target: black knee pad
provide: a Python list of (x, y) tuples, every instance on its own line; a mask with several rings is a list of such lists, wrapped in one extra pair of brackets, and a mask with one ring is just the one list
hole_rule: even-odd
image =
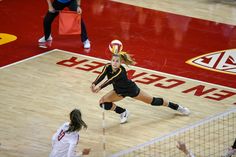
[(102, 109), (103, 107), (104, 104), (104, 109), (106, 110), (110, 110), (112, 107), (112, 102), (103, 102), (105, 103), (101, 103), (100, 106)]
[(159, 106), (163, 105), (164, 101), (163, 98), (159, 98), (153, 97), (153, 99), (151, 103), (151, 105), (155, 106)]

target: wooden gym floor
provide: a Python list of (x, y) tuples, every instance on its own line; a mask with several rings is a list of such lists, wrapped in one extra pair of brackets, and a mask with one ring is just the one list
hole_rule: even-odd
[[(94, 95), (90, 90), (91, 83), (96, 77), (104, 64), (108, 62), (110, 54), (107, 49), (108, 43), (113, 39), (120, 39), (124, 44), (124, 49), (133, 54), (138, 63), (136, 66), (127, 68), (129, 76), (144, 90), (155, 96), (160, 96), (189, 108), (193, 113), (189, 116), (182, 116), (176, 112), (164, 107), (153, 107), (129, 98), (116, 103), (132, 111), (129, 122), (123, 125), (119, 125), (119, 116), (111, 112), (106, 112), (106, 138), (107, 154), (109, 155), (145, 142), (153, 138), (162, 136), (210, 116), (234, 108), (236, 103), (236, 79), (235, 75), (236, 43), (235, 19), (236, 13), (236, 1), (214, 1), (200, 0), (188, 1), (184, 0), (178, 1), (170, 0), (160, 1), (152, 0), (148, 1), (128, 0), (111, 1), (105, 0), (89, 1), (82, 1), (82, 6), (86, 23), (92, 46), (91, 50), (87, 51), (83, 50), (78, 36), (59, 36), (56, 32), (56, 21), (55, 25), (53, 46), (48, 49), (37, 49), (37, 40), (42, 34), (41, 24), (46, 7), (46, 2), (36, 2), (32, 8), (25, 2), (27, 10), (20, 10), (19, 15), (6, 10), (11, 6), (10, 10), (16, 7), (24, 7), (18, 2), (11, 2), (2, 0), (0, 4), (0, 16), (0, 20), (6, 23), (0, 26), (0, 33), (16, 34), (17, 40), (0, 45), (0, 153), (1, 157), (33, 156), (37, 157), (48, 156), (51, 146), (51, 136), (62, 123), (68, 120), (68, 113), (75, 108), (79, 108), (82, 112), (84, 120), (88, 123), (88, 129), (80, 132), (80, 142), (77, 150), (87, 147), (93, 148), (90, 156), (102, 156), (102, 111), (98, 104), (99, 98), (111, 89), (111, 86)], [(222, 67), (229, 66), (227, 70), (212, 69), (185, 63), (189, 60), (200, 57), (203, 61), (198, 63), (206, 63), (205, 58), (212, 59), (217, 56), (217, 51), (222, 51), (223, 57), (216, 64), (220, 64), (225, 56), (230, 58)], [(22, 19), (16, 24), (16, 16), (29, 16), (30, 20)], [(30, 9), (36, 10), (34, 16), (26, 14)], [(213, 53), (213, 56), (201, 56)], [(3, 42), (5, 36), (0, 35)], [(41, 5), (43, 9), (36, 7)], [(119, 12), (120, 16), (116, 16)], [(34, 27), (26, 27), (30, 25)]]

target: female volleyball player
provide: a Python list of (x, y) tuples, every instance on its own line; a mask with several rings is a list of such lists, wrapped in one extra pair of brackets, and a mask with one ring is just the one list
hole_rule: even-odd
[(89, 154), (90, 150), (91, 149), (84, 149), (83, 152), (77, 155), (75, 150), (79, 140), (79, 133), (78, 133), (82, 128), (87, 128), (87, 125), (82, 119), (80, 110), (76, 109), (74, 109), (70, 114), (70, 122), (67, 122), (62, 125), (53, 136), (52, 139), (52, 150), (50, 154), (50, 157), (78, 157), (82, 155), (86, 155)]
[[(122, 45), (120, 41), (117, 42), (119, 43), (114, 43), (111, 50), (113, 54), (112, 53), (111, 63), (106, 64), (103, 69), (102, 72), (91, 85), (91, 91), (95, 93), (99, 92), (102, 89), (108, 85), (111, 84), (113, 85), (113, 90), (112, 90), (102, 97), (99, 102), (101, 107), (102, 107), (106, 110), (112, 110), (119, 114), (120, 114), (120, 122), (121, 124), (126, 122), (128, 118), (129, 114), (128, 110), (116, 105), (115, 104), (114, 102), (118, 101), (123, 99), (123, 98), (128, 96), (154, 106), (166, 106), (174, 110), (176, 110), (180, 112), (185, 115), (189, 115), (190, 113), (189, 109), (181, 106), (172, 102), (167, 102), (169, 101), (162, 99), (164, 98), (153, 97), (139, 88), (136, 84), (136, 83), (131, 80), (127, 79), (127, 74), (125, 68), (120, 64), (124, 63), (127, 65), (132, 65), (136, 63), (134, 61), (128, 53), (120, 51), (123, 50), (118, 48), (122, 46)], [(108, 78), (106, 81), (99, 86), (98, 84), (105, 78), (106, 75)]]

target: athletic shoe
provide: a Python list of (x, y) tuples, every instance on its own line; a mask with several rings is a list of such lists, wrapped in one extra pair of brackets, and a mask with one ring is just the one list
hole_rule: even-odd
[(87, 40), (83, 42), (84, 47), (85, 49), (89, 49), (91, 46), (90, 42), (87, 38)]
[(45, 42), (39, 42), (38, 44), (40, 48), (46, 48), (51, 47), (52, 43), (52, 40)]
[(126, 108), (126, 112), (125, 110), (124, 112), (120, 114), (120, 123), (122, 124), (127, 122), (129, 115), (130, 114), (128, 110)]
[(190, 110), (187, 108), (180, 105), (179, 106), (177, 110), (178, 111), (184, 115), (189, 115), (190, 114)]
[(45, 40), (45, 36), (41, 37), (38, 41), (40, 43), (44, 43), (48, 41), (52, 41), (52, 39), (53, 39), (51, 35), (50, 35), (47, 40)]

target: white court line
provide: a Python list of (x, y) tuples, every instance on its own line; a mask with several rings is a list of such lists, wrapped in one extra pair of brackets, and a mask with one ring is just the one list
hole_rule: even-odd
[(0, 67), (0, 70), (14, 65), (27, 61), (38, 57), (42, 56), (46, 54), (48, 54), (58, 49), (54, 49), (54, 50), (47, 51), (41, 54), (40, 54), (27, 58), (13, 63)]
[[(54, 50), (46, 51), (45, 53), (41, 54), (28, 58), (24, 59), (20, 61), (15, 62), (2, 67), (0, 67), (0, 70), (17, 64), (33, 59), (37, 57), (44, 56), (42, 55), (48, 54), (52, 52), (57, 51), (63, 52), (69, 54), (73, 54), (85, 57), (90, 58), (94, 60), (99, 60), (105, 62), (103, 61), (109, 62), (109, 60), (107, 60), (99, 58), (94, 57), (81, 54), (79, 54), (77, 53), (64, 50), (56, 49), (52, 49)], [(131, 66), (129, 67), (134, 67), (141, 70), (148, 71), (154, 73), (159, 73), (170, 76), (179, 78), (184, 79), (191, 81), (210, 85), (222, 88), (225, 88), (231, 90), (236, 91), (236, 89), (231, 87), (220, 85), (212, 83), (202, 81), (194, 79), (189, 78), (176, 75), (172, 74), (167, 74), (169, 73), (162, 72), (155, 70), (148, 69), (136, 66)]]

